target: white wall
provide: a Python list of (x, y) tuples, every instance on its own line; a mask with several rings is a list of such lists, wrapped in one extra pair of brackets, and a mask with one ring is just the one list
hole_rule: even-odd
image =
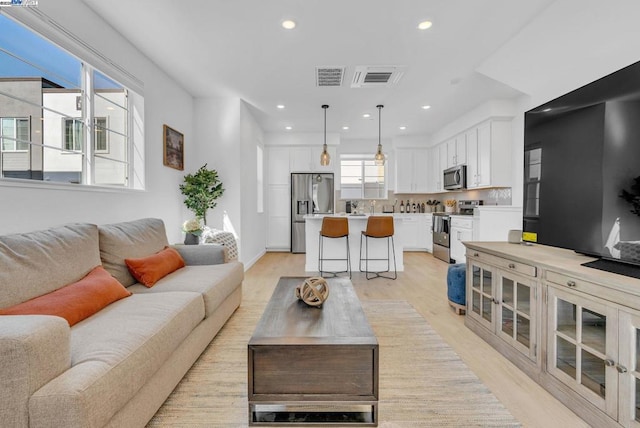
[(640, 2), (633, 0), (613, 0), (604, 2), (599, 0), (557, 0), (534, 19), (508, 42), (480, 65), (476, 71), (523, 92), (518, 99), (507, 101), (492, 101), (465, 113), (436, 132), (432, 137), (433, 144), (437, 144), (477, 122), (492, 115), (507, 115), (511, 109), (513, 142), (512, 151), (513, 172), (512, 189), (513, 206), (521, 206), (523, 196), (524, 112), (640, 60), (640, 26), (636, 23), (640, 12)]
[(184, 207), (178, 185), (182, 182), (183, 172), (163, 166), (162, 137), (162, 125), (166, 124), (185, 134), (185, 171), (193, 170), (197, 164), (193, 134), (193, 100), (191, 96), (109, 26), (80, 0), (58, 0), (54, 2), (40, 2), (39, 9), (82, 40), (144, 82), (145, 112), (146, 190), (100, 192), (89, 190), (68, 189), (63, 186), (47, 188), (12, 186), (4, 184), (0, 185), (0, 234), (35, 230), (72, 222), (108, 223), (155, 216), (164, 220), (170, 242), (182, 241), (181, 223), (185, 220)]
[(523, 197), (524, 113), (537, 106), (556, 98), (640, 60), (640, 26), (636, 23), (640, 12), (640, 2), (633, 0), (613, 0), (604, 2), (597, 0), (557, 0), (526, 26), (507, 43), (479, 66), (478, 71), (520, 90), (525, 93), (515, 101), (515, 115), (512, 121), (513, 148), (512, 152), (513, 166), (513, 178), (512, 197), (513, 205), (521, 206)]
[(264, 214), (257, 212), (257, 197), (256, 144), (262, 145), (264, 138), (263, 133), (245, 103), (238, 98), (198, 98), (194, 102), (195, 118), (195, 134), (198, 168), (206, 163), (208, 167), (217, 171), (225, 189), (224, 193), (214, 210), (209, 211), (207, 218), (208, 226), (234, 233), (238, 240), (239, 257), (247, 269), (264, 253), (266, 240)]
[[(266, 217), (264, 211), (258, 214), (257, 198), (258, 194), (257, 159), (257, 146), (264, 148), (264, 134), (244, 101), (241, 105), (241, 148), (242, 170), (241, 215), (242, 261), (248, 266), (252, 265), (260, 257), (265, 253), (266, 239)], [(265, 193), (265, 177), (263, 177), (262, 186), (263, 196)], [(262, 171), (266, 170), (263, 165)]]

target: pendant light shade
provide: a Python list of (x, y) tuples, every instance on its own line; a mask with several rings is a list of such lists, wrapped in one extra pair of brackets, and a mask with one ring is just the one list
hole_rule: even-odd
[(324, 139), (323, 150), (320, 156), (320, 165), (323, 166), (328, 166), (330, 163), (330, 156), (327, 150), (326, 135), (326, 111), (329, 106), (327, 105), (321, 105), (324, 110)]
[(379, 114), (379, 130), (377, 151), (374, 157), (374, 160), (375, 164), (380, 166), (384, 165), (385, 161), (385, 157), (383, 153), (382, 154), (381, 135), (381, 109), (385, 106), (381, 105), (377, 105), (376, 107), (378, 108)]

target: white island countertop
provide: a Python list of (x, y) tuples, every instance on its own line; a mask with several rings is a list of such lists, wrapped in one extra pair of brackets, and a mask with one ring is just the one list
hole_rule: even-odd
[[(401, 235), (403, 224), (401, 216), (407, 216), (407, 214), (377, 213), (373, 214), (354, 215), (338, 214), (327, 214), (305, 215), (306, 247), (306, 253), (305, 272), (318, 272), (319, 233), (321, 228), (321, 219), (328, 216), (335, 217), (346, 217), (349, 222), (349, 244), (352, 272), (359, 272), (361, 232), (365, 230), (368, 217), (372, 215), (379, 216), (394, 215), (394, 244), (393, 248), (389, 245), (390, 255), (393, 260), (393, 249), (395, 249), (396, 267), (399, 272), (404, 270), (403, 259), (403, 245)], [(333, 239), (325, 237), (324, 244), (324, 258), (346, 258), (346, 244), (344, 238)], [(387, 258), (387, 239), (369, 239), (369, 258)], [(324, 268), (328, 271), (340, 271), (346, 269), (346, 262), (336, 261), (325, 261)], [(369, 265), (371, 270), (381, 270), (386, 269), (386, 260), (384, 261), (370, 261)], [(428, 215), (426, 214), (410, 214), (414, 215)], [(391, 261), (391, 266), (393, 269), (393, 261)]]

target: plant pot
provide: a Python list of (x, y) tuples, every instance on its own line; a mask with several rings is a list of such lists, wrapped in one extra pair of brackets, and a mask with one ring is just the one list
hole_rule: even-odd
[(198, 245), (199, 243), (199, 236), (195, 235), (191, 233), (186, 233), (185, 236), (184, 244), (187, 245)]
[(445, 206), (445, 212), (450, 213), (456, 212), (455, 211), (455, 206)]

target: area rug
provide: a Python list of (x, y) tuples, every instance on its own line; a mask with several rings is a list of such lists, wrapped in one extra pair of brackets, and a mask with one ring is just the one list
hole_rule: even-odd
[[(384, 428), (407, 427), (516, 427), (521, 426), (508, 411), (412, 306), (405, 301), (370, 301), (363, 304), (366, 315), (378, 339), (380, 348), (379, 387), (379, 426)], [(264, 305), (242, 305), (198, 360), (149, 423), (147, 427), (247, 427), (247, 343), (261, 315)]]

